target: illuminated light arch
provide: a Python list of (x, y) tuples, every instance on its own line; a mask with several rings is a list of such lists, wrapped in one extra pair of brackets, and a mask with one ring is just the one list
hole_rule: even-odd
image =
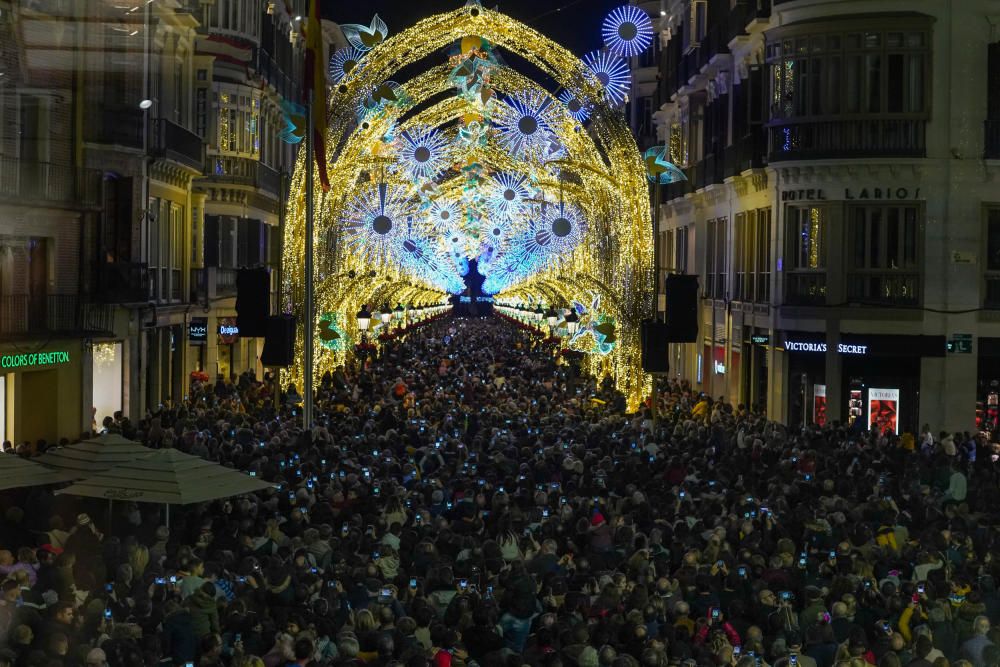
[[(609, 98), (599, 78), (579, 57), (504, 14), (474, 6), (431, 17), (375, 46), (364, 58), (364, 67), (355, 68), (332, 88), (327, 146), (332, 188), (326, 193), (315, 192), (317, 262), (323, 262), (322, 241), (329, 231), (344, 228), (347, 209), (360, 190), (383, 178), (399, 184), (405, 172), (386, 165), (394, 147), (385, 140), (419, 124), (460, 133), (480, 113), (484, 124), (504, 99), (537, 94), (552, 100), (551, 86), (544, 86), (500, 65), (488, 83), (494, 93), (483, 109), (474, 108), (468, 99), (452, 96), (430, 104), (433, 96), (454, 87), (447, 79), (453, 67), (436, 59), (444, 48), (473, 36), (521, 57), (549, 77), (591, 115), (588, 131), (582, 131), (581, 121), (566, 104), (552, 104), (545, 109), (553, 143), (542, 157), (530, 159), (527, 168), (509, 155), (492, 131), (485, 141), (465, 145), (466, 159), (459, 159), (428, 188), (421, 200), (434, 202), (435, 194), (451, 198), (463, 188), (461, 169), (475, 161), (491, 172), (531, 173), (542, 198), (554, 207), (561, 196), (578, 207), (586, 228), (576, 247), (529, 266), (531, 273), (513, 271), (511, 283), (496, 296), (547, 294), (547, 300), (585, 301), (599, 283), (606, 290), (604, 304), (621, 328), (617, 346), (607, 358), (592, 361), (592, 370), (610, 374), (635, 410), (648, 393), (651, 379), (640, 370), (639, 323), (649, 315), (652, 280), (652, 238), (644, 164), (625, 118)], [(349, 247), (339, 253), (337, 262), (316, 285), (316, 312), (339, 312), (349, 338), (357, 340), (354, 312), (366, 302), (370, 307), (407, 298), (424, 303), (442, 303), (446, 297), (438, 277), (430, 281), (399, 260), (376, 264), (367, 253)], [(300, 155), (286, 231), (283, 298), (294, 309), (301, 303), (304, 214), (304, 156)], [(413, 104), (386, 103), (372, 96), (409, 65), (426, 61), (430, 64), (420, 74), (391, 88), (393, 94)], [(316, 377), (345, 359), (329, 351), (317, 355)], [(511, 234), (523, 233), (528, 226), (523, 218), (512, 222)], [(488, 215), (474, 233), (480, 235), (491, 222)], [(505, 256), (502, 251), (493, 263), (499, 272)], [(287, 377), (294, 382), (301, 371), (293, 367)], [(360, 108), (367, 112), (360, 123), (354, 112)], [(341, 277), (352, 272), (358, 277), (346, 282)], [(297, 339), (297, 354), (301, 355), (302, 336)], [(485, 235), (471, 238), (485, 244)]]

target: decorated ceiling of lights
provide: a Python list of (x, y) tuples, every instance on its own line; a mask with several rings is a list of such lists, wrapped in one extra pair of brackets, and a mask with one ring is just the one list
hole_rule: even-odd
[[(576, 302), (605, 304), (601, 317), (617, 324), (617, 345), (592, 359), (595, 369), (611, 373), (635, 407), (649, 384), (639, 365), (638, 330), (651, 305), (652, 241), (645, 167), (621, 108), (629, 89), (628, 58), (648, 47), (654, 34), (647, 14), (628, 5), (609, 14), (603, 25), (607, 50), (578, 57), (518, 21), (471, 1), (455, 11), (433, 16), (394, 36), (379, 16), (368, 26), (343, 26), (351, 46), (336, 52), (330, 58), (329, 131), (326, 140), (331, 190), (316, 193), (316, 312), (339, 322), (346, 340), (356, 335), (353, 313), (363, 304), (437, 302), (465, 290), (464, 279), (474, 258), (485, 279), (482, 291), (505, 303), (545, 303), (559, 308)], [(301, 150), (285, 246), (285, 286), (293, 309), (301, 302), (304, 219), (304, 154)], [(337, 351), (318, 347), (317, 374), (339, 362)], [(525, 60), (545, 76), (537, 82), (507, 62)], [(424, 70), (403, 81), (400, 71), (418, 62)]]

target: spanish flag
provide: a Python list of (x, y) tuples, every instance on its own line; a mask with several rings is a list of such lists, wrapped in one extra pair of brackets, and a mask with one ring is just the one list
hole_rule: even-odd
[(311, 113), (312, 117), (314, 154), (323, 191), (328, 191), (330, 187), (327, 171), (325, 140), (327, 129), (327, 97), (325, 68), (323, 66), (324, 49), (319, 8), (319, 0), (310, 0), (308, 18), (306, 29), (306, 47), (303, 94), (305, 103), (309, 104), (309, 93), (313, 92)]

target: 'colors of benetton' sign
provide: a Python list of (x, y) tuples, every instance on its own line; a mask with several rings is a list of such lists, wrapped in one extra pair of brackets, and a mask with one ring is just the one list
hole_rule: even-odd
[(52, 352), (24, 353), (25, 354), (4, 355), (0, 356), (0, 368), (7, 369), (38, 367), (36, 366), (63, 364), (70, 362), (70, 355), (68, 351), (54, 351)]

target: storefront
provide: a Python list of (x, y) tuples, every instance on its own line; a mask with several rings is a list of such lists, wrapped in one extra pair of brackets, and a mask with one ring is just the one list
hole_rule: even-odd
[(84, 430), (82, 385), (84, 357), (79, 339), (42, 343), (34, 342), (30, 344), (0, 346), (0, 422), (3, 438), (14, 443), (27, 442), (34, 443), (41, 439), (51, 443), (63, 438), (77, 437)]
[(237, 346), (240, 342), (239, 330), (235, 317), (223, 317), (218, 319), (217, 331), (218, 337), (218, 355), (217, 374), (227, 379), (236, 373)]
[(741, 401), (752, 408), (765, 412), (767, 407), (768, 381), (769, 372), (768, 361), (768, 351), (770, 347), (770, 335), (766, 332), (758, 332), (752, 327), (743, 327), (743, 363), (741, 383)]
[(188, 357), (190, 366), (187, 371), (206, 372), (209, 323), (207, 317), (192, 317), (188, 323), (188, 337), (189, 352)]
[[(785, 331), (782, 335), (782, 345), (788, 357), (788, 412), (790, 424), (840, 422), (851, 424), (860, 419), (865, 427), (875, 424), (883, 430), (916, 432), (919, 428), (920, 382), (922, 359), (930, 357), (944, 357), (946, 350), (945, 336), (903, 336), (872, 334), (842, 334), (835, 346), (828, 343), (826, 334), (817, 332)], [(827, 377), (827, 370), (832, 367), (841, 369), (836, 378)], [(831, 409), (831, 404), (840, 407)]]
[(100, 431), (105, 418), (112, 417), (123, 408), (123, 343), (119, 341), (108, 341), (93, 344), (91, 359), (92, 362), (91, 377), (94, 429)]
[(980, 337), (977, 342), (978, 350), (976, 397), (976, 428), (989, 434), (992, 441), (1000, 441), (1000, 338)]

